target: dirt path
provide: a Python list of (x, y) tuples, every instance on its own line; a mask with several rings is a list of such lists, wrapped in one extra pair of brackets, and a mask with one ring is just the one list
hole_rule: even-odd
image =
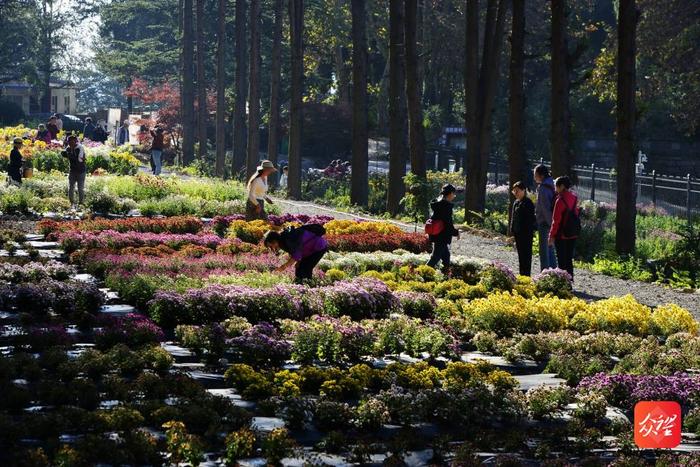
[[(687, 293), (658, 285), (636, 281), (619, 279), (599, 274), (583, 269), (576, 269), (574, 289), (578, 296), (585, 299), (597, 299), (620, 295), (631, 294), (639, 301), (650, 306), (655, 306), (667, 303), (675, 303), (691, 311), (696, 319), (700, 319), (700, 293)], [(517, 253), (503, 241), (462, 233), (461, 238), (453, 243), (452, 250), (453, 254), (469, 256), (503, 262), (517, 271)], [(369, 217), (360, 216), (305, 202), (293, 202), (285, 200), (275, 199), (283, 211), (295, 214), (324, 214), (343, 219), (373, 219)], [(415, 225), (392, 221), (407, 231), (415, 231)], [(539, 258), (533, 257), (533, 271), (539, 271)]]

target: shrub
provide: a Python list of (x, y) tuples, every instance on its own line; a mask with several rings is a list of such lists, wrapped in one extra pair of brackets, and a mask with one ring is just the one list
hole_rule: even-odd
[(262, 322), (243, 332), (241, 336), (231, 339), (231, 346), (238, 352), (243, 362), (258, 365), (269, 365), (276, 366), (281, 364), (291, 356), (291, 347), (289, 343), (282, 339), (280, 333), (272, 324)]
[(480, 274), (480, 284), (484, 286), (489, 291), (495, 291), (497, 290), (508, 291), (512, 290), (516, 282), (516, 277), (510, 268), (502, 263), (495, 262), (483, 268)]
[(573, 296), (572, 291), (572, 278), (568, 272), (561, 269), (554, 269), (550, 268), (544, 270), (533, 278), (535, 285), (535, 291), (538, 296), (552, 295), (562, 298), (569, 298)]
[(225, 443), (225, 460), (228, 465), (235, 465), (238, 460), (249, 457), (254, 453), (254, 446), (256, 438), (254, 433), (248, 429), (244, 428), (237, 431), (233, 432), (226, 436)]
[(390, 419), (390, 413), (388, 408), (385, 403), (375, 398), (362, 400), (356, 410), (356, 414), (354, 422), (357, 427), (364, 430), (375, 431), (379, 430), (383, 424), (388, 423)]
[(177, 338), (184, 346), (189, 348), (199, 355), (204, 355), (209, 360), (216, 359), (223, 355), (226, 348), (226, 335), (221, 325), (217, 323), (200, 325), (180, 325), (175, 328), (175, 334)]
[(19, 188), (11, 186), (6, 189), (0, 196), (0, 211), (6, 215), (25, 215), (30, 213), (30, 206), (34, 203), (33, 196), (29, 191)]
[(202, 461), (204, 457), (201, 443), (198, 438), (186, 432), (184, 423), (177, 421), (170, 421), (163, 424), (165, 431), (167, 449), (170, 454), (170, 462), (176, 465), (182, 462), (186, 462), (196, 466)]
[(266, 457), (268, 464), (275, 465), (279, 464), (281, 460), (291, 454), (294, 446), (294, 441), (289, 436), (288, 431), (284, 428), (276, 428), (269, 433), (262, 441), (262, 454)]
[(405, 292), (399, 292), (395, 294), (400, 303), (401, 308), (406, 315), (424, 319), (431, 318), (434, 314), (437, 304), (432, 295), (427, 293)]
[(373, 335), (362, 326), (351, 321), (345, 317), (338, 319), (319, 316), (314, 316), (308, 322), (295, 324), (296, 329), (291, 330), (293, 341), (292, 356), (294, 360), (306, 363), (310, 363), (316, 360), (323, 362), (336, 364), (348, 361), (359, 361), (361, 357), (370, 352), (373, 341)]
[(641, 336), (647, 335), (650, 331), (651, 311), (647, 306), (640, 304), (630, 295), (622, 297), (614, 297), (591, 303), (585, 310), (578, 313), (571, 319), (571, 326), (580, 332), (586, 332), (598, 330), (602, 330), (619, 333), (628, 333)]
[(164, 339), (163, 331), (150, 320), (144, 316), (136, 314), (130, 314), (124, 317), (109, 317), (104, 319), (104, 323), (101, 329), (97, 331), (95, 338), (98, 347), (104, 349), (109, 348), (117, 344), (122, 343), (134, 347), (140, 347), (146, 345), (158, 343)]
[(686, 332), (695, 335), (698, 331), (698, 324), (688, 310), (674, 304), (666, 304), (656, 308), (652, 314), (651, 319), (655, 334), (666, 336), (681, 332)]

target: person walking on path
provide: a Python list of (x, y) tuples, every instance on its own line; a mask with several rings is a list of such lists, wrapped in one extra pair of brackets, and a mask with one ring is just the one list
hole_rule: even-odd
[(117, 129), (116, 142), (117, 146), (121, 146), (129, 142), (129, 120), (124, 120), (123, 124)]
[(23, 144), (23, 139), (18, 137), (13, 139), (13, 147), (10, 153), (10, 158), (7, 170), (9, 178), (9, 182), (20, 186), (22, 182), (22, 166), (23, 162), (22, 155), (20, 150)]
[(249, 221), (259, 219), (266, 220), (267, 216), (265, 210), (265, 202), (274, 204), (268, 196), (268, 176), (277, 171), (272, 162), (268, 160), (264, 160), (257, 168), (255, 173), (250, 178), (247, 185), (247, 191), (248, 195), (246, 205), (246, 220)]
[(552, 216), (555, 197), (556, 193), (553, 180), (546, 165), (541, 164), (535, 167), (534, 172), (534, 178), (537, 185), (536, 196), (536, 207), (535, 211), (537, 224), (540, 266), (541, 270), (557, 267), (557, 259), (554, 248), (548, 244), (548, 237), (552, 222)]
[(92, 121), (91, 117), (87, 117), (85, 121), (85, 123), (83, 131), (83, 139), (87, 139), (92, 141), (96, 141), (95, 136), (95, 130), (96, 128)]
[(84, 148), (79, 144), (77, 136), (71, 135), (68, 139), (68, 147), (61, 153), (65, 157), (69, 159), (69, 171), (68, 182), (69, 186), (68, 193), (71, 205), (75, 206), (75, 199), (74, 192), (76, 184), (78, 191), (78, 202), (81, 206), (84, 201), (84, 189), (86, 174), (86, 160)]
[(456, 196), (456, 188), (451, 184), (447, 184), (443, 186), (439, 197), (430, 203), (432, 214), (430, 218), (432, 222), (442, 226), (438, 233), (429, 235), (429, 239), (433, 244), (433, 249), (432, 254), (427, 264), (429, 266), (435, 268), (438, 262), (442, 262), (443, 273), (447, 274), (450, 266), (450, 247), (453, 237), (459, 238), (459, 231), (454, 227), (453, 214), (453, 206), (452, 202)]
[(36, 140), (46, 142), (44, 143), (49, 144), (51, 141), (51, 134), (44, 124), (39, 124), (38, 127), (37, 131)]
[(527, 195), (527, 188), (523, 182), (519, 181), (512, 185), (512, 192), (516, 199), (513, 204), (510, 229), (514, 237), (519, 263), (519, 271), (520, 275), (527, 276), (531, 276), (532, 252), (532, 245), (534, 234), (536, 228), (535, 207), (532, 201)]
[(287, 189), (288, 181), (288, 166), (284, 166), (282, 170), (282, 173), (280, 177), (279, 184), (279, 188), (282, 189)]
[(555, 245), (559, 266), (560, 268), (565, 270), (571, 275), (572, 281), (574, 276), (573, 261), (576, 240), (580, 232), (580, 226), (578, 200), (577, 195), (570, 191), (571, 186), (571, 182), (568, 176), (563, 176), (556, 179), (555, 184), (557, 193), (552, 220), (552, 224), (548, 238), (548, 245)]
[(328, 243), (324, 237), (325, 231), (323, 226), (316, 224), (307, 224), (297, 228), (291, 227), (281, 232), (269, 231), (264, 236), (264, 245), (275, 253), (281, 250), (289, 254), (289, 259), (283, 264), (274, 271), (281, 272), (293, 265), (295, 266), (295, 282), (301, 283), (312, 279), (313, 270), (328, 250)]
[(151, 154), (153, 165), (153, 174), (157, 176), (161, 175), (162, 165), (162, 153), (164, 146), (164, 136), (163, 129), (159, 127), (156, 127), (155, 131), (151, 130), (150, 133), (152, 137)]

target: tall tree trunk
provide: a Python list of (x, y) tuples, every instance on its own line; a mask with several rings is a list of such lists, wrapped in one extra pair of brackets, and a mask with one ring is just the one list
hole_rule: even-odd
[(182, 44), (183, 50), (182, 73), (182, 115), (183, 137), (182, 147), (183, 155), (183, 164), (187, 165), (194, 161), (195, 114), (194, 103), (195, 98), (194, 93), (194, 78), (193, 73), (194, 51), (193, 28), (193, 4), (192, 0), (184, 0)]
[[(350, 107), (350, 97), (351, 89), (349, 72), (345, 62), (345, 48), (342, 46), (344, 41), (339, 38), (334, 51), (334, 58), (336, 70), (336, 76), (338, 100), (339, 105), (346, 108)], [(343, 12), (345, 0), (336, 0), (335, 5), (335, 10), (334, 14), (336, 18), (340, 18), (345, 13)], [(338, 36), (344, 35), (345, 31), (337, 31)]]
[(301, 199), (301, 179), (302, 175), (301, 156), (301, 144), (303, 117), (302, 112), (303, 77), (303, 44), (304, 10), (303, 0), (289, 0), (290, 31), (291, 47), (291, 88), (289, 138), (288, 196), (293, 199)]
[(389, 125), (390, 129), (389, 170), (387, 205), (387, 210), (392, 216), (400, 211), (400, 204), (405, 192), (405, 186), (403, 180), (406, 170), (406, 158), (407, 148), (406, 135), (407, 127), (406, 110), (404, 43), (404, 0), (390, 0), (389, 5), (390, 10), (389, 55)]
[(246, 0), (236, 0), (235, 11), (235, 44), (236, 52), (234, 117), (233, 140), (233, 150), (232, 173), (234, 177), (242, 171), (245, 165), (246, 157), (246, 106), (248, 86), (247, 79), (247, 59), (246, 16)]
[(205, 160), (207, 152), (207, 125), (208, 121), (207, 94), (205, 75), (205, 64), (204, 27), (205, 21), (204, 14), (204, 0), (196, 0), (197, 26), (197, 34), (196, 38), (197, 44), (197, 86), (198, 116), (197, 120), (198, 126), (198, 140), (199, 144), (198, 153), (199, 160)]
[[(275, 0), (274, 8), (273, 42), (272, 46), (270, 72), (270, 101), (268, 139), (268, 159), (277, 165), (278, 159), (280, 119), (280, 91), (281, 69), (281, 48), (283, 17), (283, 0)], [(272, 184), (276, 186), (277, 177)]]
[(467, 0), (466, 11), (466, 50), (464, 83), (465, 93), (465, 125), (467, 136), (467, 145), (465, 167), (466, 179), (465, 184), (466, 188), (465, 201), (466, 217), (472, 218), (471, 211), (475, 210), (476, 202), (478, 195), (477, 174), (482, 170), (479, 155), (479, 122), (481, 121), (478, 95), (479, 91), (479, 4), (478, 0)]
[[(509, 98), (509, 124), (510, 128), (509, 135), (509, 181), (510, 185), (518, 181), (525, 180), (526, 174), (526, 165), (524, 133), (524, 110), (525, 104), (523, 84), (524, 64), (525, 16), (525, 0), (513, 0), (510, 65)], [(511, 193), (510, 198), (511, 204), (515, 200)], [(511, 213), (509, 208), (509, 220)]]
[(636, 195), (635, 172), (635, 143), (636, 107), (635, 103), (636, 81), (636, 49), (635, 40), (638, 15), (635, 0), (620, 0), (618, 16), (617, 87), (617, 209), (616, 220), (616, 250), (619, 255), (633, 254), (635, 250), (636, 232)]
[(570, 123), (569, 100), (569, 72), (567, 62), (568, 57), (566, 0), (551, 0), (551, 9), (552, 13), (551, 24), (551, 127), (550, 131), (551, 171), (554, 176), (569, 175), (571, 167), (570, 154)]
[[(500, 0), (497, 5), (495, 0), (489, 0), (484, 31), (484, 43), (480, 74), (478, 79), (476, 123), (475, 123), (477, 147), (471, 149), (476, 151), (478, 161), (473, 160), (475, 156), (469, 150), (468, 161), (468, 174), (471, 182), (467, 184), (466, 205), (466, 211), (469, 217), (474, 217), (469, 213), (483, 213), (485, 206), (485, 195), (491, 146), (492, 118), (493, 108), (498, 78), (498, 74), (508, 1)], [(476, 20), (468, 18), (468, 37), (472, 36), (470, 22)], [(471, 141), (468, 134), (468, 148)], [(467, 16), (470, 17), (469, 4)]]
[(246, 179), (250, 177), (255, 171), (259, 161), (259, 152), (260, 100), (260, 0), (250, 0), (250, 65), (249, 88), (249, 104), (248, 141), (246, 171), (247, 173)]
[(424, 179), (426, 175), (425, 141), (422, 108), (422, 93), (419, 72), (419, 56), (417, 38), (418, 8), (417, 0), (405, 0), (405, 37), (406, 87), (409, 127), (409, 143), (411, 166), (411, 171), (419, 177)]
[(217, 177), (223, 177), (225, 164), (226, 150), (226, 143), (225, 114), (226, 110), (225, 91), (226, 86), (225, 75), (225, 54), (226, 32), (226, 0), (218, 0), (217, 48), (217, 85), (216, 134), (216, 158), (215, 173)]
[(346, 108), (350, 106), (350, 87), (349, 78), (344, 55), (344, 49), (342, 45), (336, 45), (334, 55), (336, 70), (336, 76), (338, 99), (338, 104), (341, 106)]
[(352, 56), (352, 80), (353, 84), (352, 107), (352, 161), (351, 184), (351, 204), (367, 207), (368, 203), (368, 143), (367, 68), (368, 57), (366, 27), (366, 0), (351, 0), (353, 58)]

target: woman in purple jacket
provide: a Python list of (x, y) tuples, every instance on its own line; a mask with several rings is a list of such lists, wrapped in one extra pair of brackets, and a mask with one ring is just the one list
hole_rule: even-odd
[(324, 236), (325, 230), (321, 225), (310, 224), (294, 228), (290, 228), (281, 232), (269, 231), (264, 236), (264, 245), (275, 252), (282, 250), (289, 254), (289, 260), (274, 271), (281, 272), (295, 264), (295, 282), (300, 283), (312, 279), (313, 270), (328, 250), (328, 244)]

